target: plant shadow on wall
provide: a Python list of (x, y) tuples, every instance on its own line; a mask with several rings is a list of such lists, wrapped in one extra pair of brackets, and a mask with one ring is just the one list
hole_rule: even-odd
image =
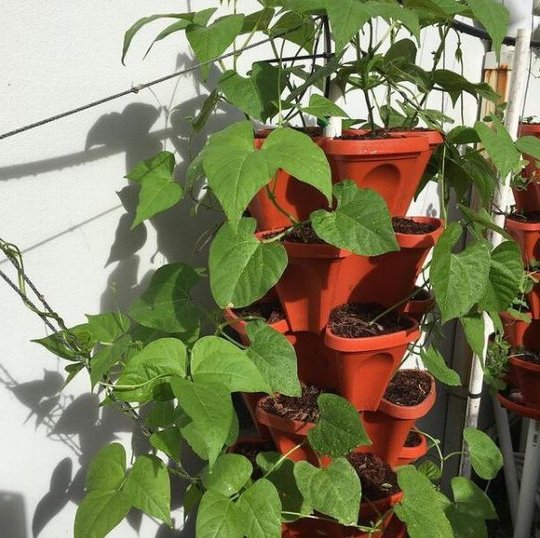
[[(32, 534), (36, 538), (54, 517), (70, 502), (78, 504), (84, 496), (84, 480), (88, 463), (98, 448), (113, 441), (119, 432), (133, 433), (132, 424), (116, 410), (108, 407), (100, 408), (98, 395), (88, 393), (75, 397), (66, 397), (60, 393), (64, 379), (60, 373), (44, 369), (43, 378), (19, 384), (3, 366), (0, 375), (0, 384), (13, 393), (17, 400), (29, 410), (28, 420), (35, 421), (35, 427), (45, 428), (49, 439), (65, 444), (73, 453), (73, 457), (67, 457), (58, 462), (51, 476), (49, 491), (41, 499), (32, 518)], [(0, 168), (0, 178), (5, 180), (57, 170), (125, 153), (126, 173), (138, 162), (158, 152), (169, 142), (178, 156), (177, 177), (184, 177), (186, 168), (193, 155), (198, 153), (205, 141), (204, 132), (190, 141), (190, 127), (186, 117), (192, 116), (206, 98), (206, 94), (199, 94), (174, 108), (164, 129), (150, 131), (165, 115), (163, 109), (144, 103), (130, 103), (123, 111), (102, 115), (88, 132), (84, 152), (21, 165)], [(138, 280), (139, 258), (137, 252), (145, 245), (148, 235), (146, 226), (155, 226), (158, 246), (155, 252), (169, 261), (185, 260), (197, 265), (206, 265), (206, 261), (197, 254), (196, 243), (203, 230), (216, 226), (222, 218), (220, 212), (208, 211), (204, 218), (193, 219), (189, 217), (194, 202), (188, 198), (169, 212), (131, 229), (137, 203), (137, 188), (130, 182), (118, 194), (125, 213), (120, 217), (106, 266), (116, 264), (102, 295), (101, 310), (126, 309), (140, 293), (146, 279)], [(218, 131), (239, 118), (226, 104), (207, 126), (212, 131)], [(158, 532), (159, 537), (193, 535), (193, 530), (187, 527), (182, 534), (163, 525)], [(196, 73), (189, 79), (181, 79), (178, 85), (188, 84), (199, 91), (202, 85)], [(136, 531), (140, 526), (142, 514), (133, 510), (127, 520)], [(177, 64), (178, 69), (194, 62), (188, 55), (179, 54)], [(182, 499), (172, 497), (172, 507), (182, 506)], [(135, 454), (148, 452), (148, 445), (142, 444)], [(30, 248), (38, 248), (49, 241), (45, 240)], [(203, 299), (208, 296), (208, 291), (203, 289), (201, 293)], [(183, 491), (186, 487), (176, 487), (172, 490)], [(142, 439), (134, 439), (135, 446)]]
[[(12, 393), (19, 402), (29, 410), (26, 422), (32, 421), (36, 428), (44, 428), (47, 436), (51, 441), (61, 443), (73, 452), (73, 456), (62, 459), (56, 466), (51, 475), (49, 490), (40, 500), (32, 517), (32, 536), (36, 538), (52, 519), (70, 502), (79, 503), (84, 495), (84, 478), (89, 461), (103, 443), (113, 442), (119, 432), (129, 432), (133, 430), (131, 422), (111, 408), (98, 408), (99, 401), (98, 396), (88, 393), (75, 397), (59, 393), (65, 378), (58, 372), (44, 369), (42, 378), (22, 383), (17, 382), (4, 367), (0, 366), (0, 384)], [(134, 515), (129, 522), (136, 528), (139, 524), (140, 517)], [(19, 530), (25, 528), (24, 518)]]
[[(472, 349), (481, 357), (484, 346), (484, 312), (500, 325), (498, 312), (508, 310), (519, 292), (524, 273), (519, 249), (488, 215), (498, 178), (521, 172), (523, 150), (540, 157), (540, 142), (521, 138), (514, 144), (496, 113), (491, 119), (493, 129), (479, 121), (474, 128), (459, 126), (442, 136), (448, 117), (425, 107), (431, 92), (445, 92), (457, 100), (464, 92), (496, 102), (499, 98), (487, 85), (471, 83), (456, 73), (438, 68), (457, 12), (491, 24), (495, 50), (500, 47), (507, 17), (504, 7), (492, 2), (488, 19), (474, 0), (412, 10), (398, 2), (352, 2), (356, 7), (352, 25), (343, 3), (325, 2), (292, 2), (296, 11), (276, 13), (272, 7), (247, 15), (236, 13), (211, 21), (215, 10), (144, 18), (127, 31), (124, 52), (140, 27), (159, 17), (178, 19), (155, 40), (184, 29), (198, 60), (211, 63), (232, 45), (246, 46), (258, 30), (270, 36), (278, 66), (256, 61), (246, 78), (220, 61), (223, 73), (192, 124), (205, 122), (231, 102), (248, 117), (214, 134), (193, 161), (187, 140), (178, 140), (178, 155), (192, 164), (177, 170), (175, 155), (165, 150), (145, 160), (144, 146), (127, 176), (139, 186), (136, 208), (130, 192), (124, 199), (135, 230), (147, 219), (157, 228), (158, 250), (170, 263), (159, 266), (142, 293), (126, 311), (135, 281), (120, 296), (103, 297), (102, 314), (89, 315), (86, 323), (68, 329), (40, 297), (45, 313), (30, 305), (54, 332), (38, 342), (64, 360), (69, 380), (83, 370), (105, 398), (133, 419), (152, 447), (138, 443), (128, 465), (126, 447), (119, 442), (103, 446), (89, 464), (85, 479), (86, 495), (78, 507), (74, 528), (76, 538), (104, 537), (135, 508), (172, 527), (171, 492), (185, 491), (184, 507), (200, 538), (271, 538), (314, 535), (363, 537), (396, 525), (413, 538), (423, 538), (428, 531), (442, 537), (461, 536), (463, 527), (485, 537), (485, 521), (497, 517), (490, 500), (479, 486), (465, 477), (453, 477), (447, 498), (439, 482), (450, 458), (467, 456), (478, 477), (491, 481), (502, 466), (502, 456), (488, 435), (471, 427), (463, 431), (466, 450), (444, 455), (438, 440), (416, 432), (425, 455), (429, 443), (436, 452), (434, 461), (395, 467), (401, 459), (413, 464), (420, 454), (402, 458), (411, 429), (436, 400), (435, 378), (450, 386), (461, 386), (460, 376), (446, 364), (437, 339), (420, 350), (426, 371), (398, 371), (405, 353), (420, 337), (419, 323), (434, 337), (447, 322), (460, 320)], [(228, 217), (215, 234), (215, 223), (197, 218), (211, 242), (208, 265), (211, 290), (218, 309), (205, 310), (192, 300), (191, 289), (206, 277), (193, 253), (199, 243), (198, 226), (184, 222), (193, 188), (204, 177), (208, 181), (208, 204), (214, 196)], [(294, 128), (291, 118), (350, 118), (337, 105), (315, 91), (305, 103), (304, 94), (329, 78), (345, 92), (361, 91), (369, 116), (368, 122), (340, 137)], [(308, 72), (283, 66), (284, 43), (280, 53), (273, 42), (287, 32), (292, 43), (311, 52), (324, 30), (335, 42), (336, 55), (324, 66)], [(238, 450), (239, 423), (231, 397), (240, 393), (250, 402), (263, 439), (260, 455)], [(406, 31), (420, 43), (420, 28), (434, 25), (440, 25), (440, 41), (429, 72), (416, 65), (417, 47), (412, 39), (398, 39), (395, 30)], [(431, 180), (441, 188), (440, 219), (404, 216), (412, 199)], [(385, 468), (378, 492), (368, 490), (363, 457)], [(393, 387), (408, 379), (421, 389), (417, 399), (402, 403)], [(421, 285), (427, 296), (419, 300), (414, 287), (431, 248), (430, 278)], [(114, 116), (89, 136), (90, 142), (115, 143), (108, 136)], [(122, 261), (138, 257), (137, 241), (119, 257), (115, 280), (124, 277)], [(275, 322), (256, 309), (272, 300), (283, 311)], [(390, 27), (379, 43), (371, 22), (376, 17), (384, 18)], [(208, 465), (198, 470), (183, 448), (188, 445)], [(255, 133), (253, 120), (265, 122), (275, 117), (276, 128)], [(416, 316), (402, 315), (414, 300), (428, 302)], [(507, 239), (496, 248), (484, 238), (490, 229)], [(481, 198), (482, 209), (471, 210), (468, 196), (473, 188)], [(447, 223), (450, 208), (459, 204), (462, 219)], [(13, 247), (9, 258), (22, 275), (22, 261)], [(358, 54), (353, 63), (343, 60), (347, 47)], [(471, 241), (458, 253), (454, 247), (468, 234)], [(390, 421), (390, 442), (378, 435)], [(481, 141), (494, 166), (475, 147)], [(301, 407), (300, 413), (281, 413), (293, 404)], [(376, 89), (384, 90), (384, 105), (377, 103)], [(237, 340), (230, 338), (229, 324), (240, 334)], [(183, 186), (176, 180), (179, 171), (187, 179)], [(427, 323), (423, 315), (437, 306)], [(415, 133), (420, 121), (429, 127)], [(211, 336), (203, 331), (214, 321)], [(399, 279), (391, 278), (399, 265)]]

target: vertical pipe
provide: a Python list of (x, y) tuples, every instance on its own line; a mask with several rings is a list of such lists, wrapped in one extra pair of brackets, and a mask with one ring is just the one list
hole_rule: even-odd
[(540, 475), (540, 421), (536, 420), (530, 420), (523, 469), (519, 498), (517, 515), (514, 530), (513, 538), (529, 538), (530, 534), (532, 521), (534, 513), (536, 489)]
[[(531, 36), (530, 18), (529, 23), (525, 28), (519, 29), (517, 33), (508, 104), (505, 123), (510, 135), (513, 139), (517, 139), (520, 116), (525, 98), (528, 68), (528, 64)], [(469, 394), (465, 422), (466, 426), (477, 427), (480, 405), (480, 399), (483, 383), (483, 370), (482, 366), (485, 362), (485, 345), (483, 357), (473, 356), (473, 359), (469, 381)], [(504, 215), (498, 214), (505, 211), (510, 203), (511, 198), (510, 177), (502, 178), (493, 201), (494, 214), (493, 219), (498, 226), (504, 227)], [(503, 240), (498, 233), (488, 233), (488, 239), (495, 248)], [(470, 464), (467, 458), (462, 458), (461, 467), (464, 476), (470, 476)]]
[(500, 404), (494, 397), (493, 402), (494, 412), (497, 428), (499, 443), (504, 459), (504, 471), (507, 495), (512, 521), (515, 525), (518, 506), (519, 489), (513, 448), (512, 443), (507, 411)]

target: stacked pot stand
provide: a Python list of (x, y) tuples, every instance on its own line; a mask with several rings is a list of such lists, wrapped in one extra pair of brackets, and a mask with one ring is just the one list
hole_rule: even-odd
[[(506, 392), (498, 394), (498, 400), (503, 407), (523, 417), (529, 418), (528, 433), (514, 529), (514, 538), (525, 538), (529, 536), (534, 512), (536, 491), (540, 474), (540, 297), (538, 283), (528, 295), (530, 310), (527, 314), (528, 320), (515, 319), (507, 313), (501, 314), (504, 330), (504, 335), (511, 347), (507, 380), (509, 386)], [(520, 246), (524, 264), (532, 273), (532, 268), (540, 258), (540, 206), (535, 187), (516, 193), (517, 211), (506, 218), (505, 228)], [(537, 174), (532, 161), (526, 171), (528, 175)], [(523, 132), (524, 127), (538, 128), (538, 126), (522, 126), (522, 135), (535, 133)], [(517, 481), (516, 476), (507, 476), (507, 480)], [(513, 454), (505, 454), (505, 457), (513, 457)]]
[[(257, 219), (258, 237), (278, 236), (287, 253), (288, 264), (272, 293), (258, 303), (236, 311), (228, 310), (226, 316), (244, 344), (250, 344), (246, 328), (248, 318), (261, 318), (286, 337), (295, 349), (302, 392), (300, 397), (255, 394), (244, 397), (261, 435), (273, 443), (279, 453), (293, 461), (306, 461), (316, 466), (327, 466), (331, 458), (321, 458), (306, 440), (319, 417), (317, 398), (324, 392), (331, 392), (348, 400), (359, 413), (373, 445), (359, 448), (347, 457), (360, 477), (363, 493), (359, 522), (366, 526), (376, 523), (381, 530), (371, 536), (403, 536), (405, 532), (399, 521), (392, 517), (392, 508), (401, 498), (393, 466), (413, 462), (427, 451), (427, 441), (413, 429), (416, 421), (427, 413), (435, 400), (434, 382), (430, 375), (419, 371), (398, 371), (409, 346), (420, 337), (419, 321), (434, 305), (431, 295), (415, 285), (429, 252), (443, 232), (442, 220), (426, 217), (404, 217), (420, 181), (430, 155), (440, 140), (440, 135), (393, 133), (379, 137), (356, 135), (334, 139), (313, 138), (325, 151), (331, 165), (333, 183), (351, 178), (359, 187), (376, 190), (388, 204), (399, 250), (378, 256), (360, 256), (329, 244), (319, 238), (309, 222), (290, 226), (273, 201), (298, 221), (305, 221), (313, 210), (324, 208), (327, 202), (309, 186), (280, 171), (268, 187), (258, 193), (250, 206), (251, 215)], [(285, 524), (282, 535), (292, 537), (367, 537), (355, 527), (345, 527), (337, 523), (306, 518)], [(406, 402), (401, 400), (402, 383), (419, 385), (421, 394)], [(255, 142), (260, 146), (265, 142), (262, 138)]]

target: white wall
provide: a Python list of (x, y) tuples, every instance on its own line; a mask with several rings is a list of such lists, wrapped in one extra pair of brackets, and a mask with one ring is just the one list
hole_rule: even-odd
[[(138, 161), (150, 156), (163, 146), (176, 149), (180, 161), (187, 155), (189, 130), (182, 116), (193, 113), (207, 92), (198, 86), (194, 76), (180, 78), (172, 104), (184, 103), (171, 129), (160, 106), (168, 106), (176, 84), (172, 81), (144, 91), (0, 142), (0, 237), (17, 244), (24, 252), (28, 274), (70, 326), (84, 321), (83, 313), (95, 313), (129, 305), (146, 274), (168, 261), (191, 259), (196, 238), (209, 222), (218, 222), (219, 216), (206, 214), (196, 219), (189, 218), (189, 202), (132, 231), (125, 207), (133, 211), (135, 193), (122, 177)], [(0, 322), (2, 341), (0, 363), (0, 535), (11, 538), (71, 536), (76, 503), (82, 497), (82, 468), (101, 445), (117, 437), (130, 444), (130, 424), (111, 410), (97, 410), (97, 397), (89, 394), (86, 380), (81, 376), (58, 397), (55, 393), (62, 382), (64, 364), (28, 340), (46, 335), (45, 328), (6, 285), (0, 285)], [(0, 42), (2, 73), (0, 85), (1, 133), (170, 72), (193, 61), (183, 36), (160, 43), (144, 63), (140, 60), (159, 23), (140, 34), (124, 68), (120, 63), (123, 32), (134, 20), (154, 12), (190, 11), (190, 0), (152, 2), (124, 0), (36, 2), (23, 0), (3, 3)], [(115, 537), (154, 536), (158, 525), (146, 519), (133, 518), (113, 532)], [(473, 79), (480, 76), (483, 49), (477, 40), (465, 38), (466, 71)], [(433, 190), (415, 206), (415, 213), (425, 212), (435, 200)], [(234, 116), (224, 113), (212, 123), (214, 129), (224, 126)], [(467, 103), (467, 118), (474, 121), (474, 105)], [(195, 10), (216, 3), (197, 0)], [(427, 41), (423, 59), (428, 64), (431, 52)], [(9, 264), (0, 258), (0, 270), (9, 271)], [(195, 140), (194, 150), (201, 146), (203, 136)], [(194, 257), (195, 262), (204, 263), (203, 253)], [(162, 529), (157, 536), (173, 536)]]

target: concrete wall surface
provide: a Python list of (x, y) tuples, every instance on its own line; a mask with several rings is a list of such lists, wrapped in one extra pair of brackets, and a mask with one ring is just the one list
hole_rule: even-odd
[[(163, 148), (176, 152), (181, 179), (191, 152), (196, 152), (205, 141), (205, 134), (197, 135), (190, 145), (190, 126), (184, 118), (196, 112), (209, 91), (197, 72), (13, 137), (0, 142), (0, 237), (21, 247), (29, 276), (70, 326), (86, 321), (83, 315), (127, 308), (153, 271), (165, 263), (181, 260), (204, 265), (206, 252), (197, 252), (196, 242), (206, 227), (219, 223), (222, 216), (207, 211), (195, 218), (190, 217), (191, 201), (185, 200), (177, 207), (130, 231), (138, 191), (123, 178), (136, 163)], [(58, 538), (71, 536), (75, 512), (83, 494), (84, 467), (103, 443), (118, 439), (130, 450), (132, 425), (112, 408), (97, 408), (98, 396), (90, 392), (86, 378), (82, 375), (58, 395), (64, 378), (63, 362), (29, 340), (47, 335), (45, 325), (21, 304), (20, 300), (3, 282), (0, 290), (0, 535), (9, 538)], [(151, 13), (184, 12), (219, 4), (210, 0), (120, 0), (39, 2), (22, 0), (1, 3), (0, 55), (2, 68), (0, 79), (0, 133), (89, 102), (190, 65), (194, 58), (184, 37), (175, 36), (156, 45), (144, 62), (142, 56), (161, 23), (145, 28), (136, 39), (125, 66), (120, 63), (123, 32), (136, 20)], [(133, 514), (110, 535), (117, 538), (193, 536), (193, 526), (174, 533), (145, 518)], [(478, 40), (464, 37), (465, 75), (480, 81), (484, 48)], [(431, 188), (415, 205), (411, 212), (437, 214), (437, 192)], [(241, 116), (224, 108), (210, 123), (208, 131), (218, 130)], [(428, 32), (423, 38), (422, 65), (429, 66), (435, 37)], [(540, 111), (537, 79), (532, 76), (528, 113)], [(463, 112), (469, 123), (476, 118), (476, 103), (467, 99)], [(271, 55), (267, 49), (252, 51), (244, 63)], [(352, 99), (346, 104), (358, 114), (365, 112), (362, 102)], [(181, 502), (175, 502), (176, 529), (182, 529)], [(444, 102), (446, 113), (459, 116), (461, 109)], [(444, 423), (445, 405), (443, 401), (434, 422)], [(1, 258), (0, 269), (13, 277), (8, 261)], [(449, 51), (446, 65), (451, 68), (456, 62)], [(246, 8), (258, 6), (255, 0), (247, 0)], [(532, 61), (533, 73), (539, 73), (536, 60)]]

